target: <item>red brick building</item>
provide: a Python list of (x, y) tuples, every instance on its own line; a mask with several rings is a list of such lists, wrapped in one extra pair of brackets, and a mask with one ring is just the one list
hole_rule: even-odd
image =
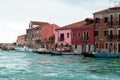
[(110, 8), (96, 12), (94, 13), (95, 25), (95, 39), (96, 51), (99, 52), (110, 52), (108, 53), (113, 52), (120, 52), (120, 7), (113, 7), (111, 8)]
[(27, 35), (26, 40), (26, 46), (31, 47), (29, 48), (34, 48), (39, 47), (39, 46), (41, 39), (41, 27), (42, 27), (49, 24), (50, 23), (44, 22), (31, 21), (29, 24), (29, 27), (26, 31), (26, 37)]
[(41, 28), (41, 41), (45, 47), (50, 48), (52, 48), (54, 44), (55, 36), (55, 29), (58, 29), (60, 27), (58, 25), (54, 24), (49, 24)]
[(21, 35), (17, 37), (17, 46), (18, 46), (22, 47), (26, 45), (26, 35)]
[(54, 44), (54, 32), (56, 28), (57, 30), (58, 26), (55, 24), (50, 24), (46, 22), (32, 22), (34, 21), (30, 22), (29, 27), (30, 28), (26, 30), (27, 40), (26, 38), (27, 44), (27, 46), (31, 48), (36, 48), (45, 47), (50, 48), (51, 46), (50, 45)]

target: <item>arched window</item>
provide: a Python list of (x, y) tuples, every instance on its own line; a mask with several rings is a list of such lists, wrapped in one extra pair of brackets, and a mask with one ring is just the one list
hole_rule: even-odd
[(118, 23), (120, 26), (120, 13), (119, 16), (119, 23)]
[(110, 18), (110, 24), (113, 25), (113, 15), (111, 15)]

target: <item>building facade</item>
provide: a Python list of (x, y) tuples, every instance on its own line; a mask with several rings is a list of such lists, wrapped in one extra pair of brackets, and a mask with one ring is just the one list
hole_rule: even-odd
[(45, 48), (43, 47), (48, 48), (52, 48), (53, 43), (54, 45), (54, 40), (55, 36), (54, 38), (55, 29), (59, 28), (60, 27), (55, 24), (50, 24), (46, 22), (30, 22), (29, 26), (30, 24), (29, 29), (26, 30), (27, 40), (26, 38), (27, 44), (27, 46), (30, 48)]
[(21, 35), (17, 37), (17, 43), (16, 41), (17, 45), (17, 46), (22, 47), (26, 45), (26, 35)]
[(94, 51), (94, 30), (93, 19), (88, 18), (82, 21), (71, 24), (63, 27), (56, 30), (55, 39), (55, 43), (58, 47), (58, 45), (67, 46), (71, 46), (75, 51), (75, 49), (78, 50), (79, 53), (86, 52), (90, 52)]
[(29, 27), (26, 31), (26, 46), (30, 48), (36, 48), (40, 47), (41, 39), (41, 27), (48, 25), (50, 23), (44, 22), (31, 21), (29, 24)]
[(113, 7), (111, 8), (110, 8), (100, 11), (94, 13), (95, 25), (95, 40), (96, 52), (104, 52), (115, 53), (120, 52), (120, 7)]
[(55, 41), (55, 29), (58, 29), (60, 27), (58, 25), (54, 24), (50, 24), (48, 25), (47, 25), (41, 28), (41, 41), (43, 46), (47, 48), (51, 49), (55, 46), (53, 46)]

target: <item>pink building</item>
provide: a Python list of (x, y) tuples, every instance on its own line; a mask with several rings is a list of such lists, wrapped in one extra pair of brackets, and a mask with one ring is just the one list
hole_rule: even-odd
[(94, 30), (93, 19), (89, 18), (86, 19), (82, 21), (78, 22), (68, 25), (67, 25), (56, 30), (55, 38), (55, 42), (56, 46), (60, 45), (65, 46), (72, 46), (73, 49), (77, 49), (79, 53), (86, 52), (90, 52), (94, 51)]

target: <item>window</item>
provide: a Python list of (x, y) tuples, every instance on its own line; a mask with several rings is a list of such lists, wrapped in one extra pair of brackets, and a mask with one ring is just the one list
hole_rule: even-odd
[(75, 33), (74, 34), (73, 32), (72, 37), (75, 37)]
[(110, 35), (113, 35), (113, 30), (110, 30)]
[(67, 33), (67, 38), (69, 38), (69, 33)]
[(107, 23), (108, 21), (108, 17), (105, 17), (104, 19), (104, 23)]
[(118, 30), (118, 35), (117, 37), (120, 41), (120, 30)]
[(110, 18), (110, 24), (113, 25), (113, 15), (111, 15)]
[(60, 41), (64, 41), (64, 34), (60, 34)]
[(84, 32), (83, 40), (88, 40), (90, 38), (88, 36), (88, 32)]
[(120, 24), (120, 14), (119, 16), (119, 26)]
[(95, 23), (99, 23), (100, 22), (100, 18), (96, 18), (95, 21)]
[(95, 31), (95, 36), (98, 36), (98, 31)]
[(104, 36), (108, 36), (108, 31), (104, 31)]
[(118, 30), (118, 35), (120, 35), (120, 30)]
[(78, 39), (80, 37), (80, 33), (78, 31)]

